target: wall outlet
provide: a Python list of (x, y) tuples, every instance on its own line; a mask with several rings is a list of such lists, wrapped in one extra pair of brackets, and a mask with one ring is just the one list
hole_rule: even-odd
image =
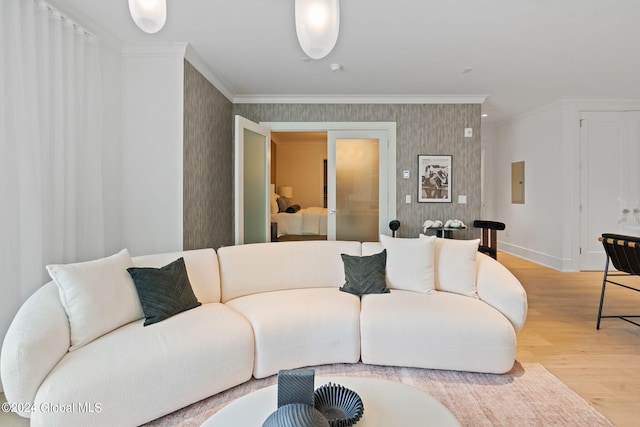
[(472, 128), (465, 128), (464, 131), (464, 137), (467, 138), (471, 138), (473, 136), (473, 132)]
[(410, 177), (410, 171), (408, 170), (404, 170), (403, 173), (403, 178), (405, 179), (409, 179)]
[(406, 204), (410, 204), (411, 202), (411, 195), (406, 195), (405, 198), (405, 202)]
[(459, 195), (458, 198), (458, 204), (466, 204), (467, 202), (467, 196), (465, 195)]

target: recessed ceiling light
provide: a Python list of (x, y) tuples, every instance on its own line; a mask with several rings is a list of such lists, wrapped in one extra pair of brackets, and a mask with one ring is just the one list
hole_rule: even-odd
[(481, 117), (486, 118), (484, 117), (488, 117), (488, 114), (484, 113), (485, 114), (481, 114)]
[(472, 72), (473, 69), (471, 68), (466, 68), (462, 70), (461, 71), (462, 74), (467, 74), (471, 72)]
[(311, 58), (307, 57), (303, 57), (302, 59), (301, 57), (301, 61), (307, 63), (311, 62)]
[(341, 64), (335, 63), (334, 64), (330, 64), (330, 70), (333, 72), (338, 72), (342, 71), (343, 67)]

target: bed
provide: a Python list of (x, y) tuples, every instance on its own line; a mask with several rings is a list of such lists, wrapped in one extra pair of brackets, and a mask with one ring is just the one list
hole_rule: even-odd
[(277, 236), (278, 238), (284, 235), (305, 235), (309, 236), (314, 235), (327, 235), (327, 209), (319, 207), (309, 207), (301, 209), (294, 213), (281, 212), (271, 215), (271, 223), (277, 223)]

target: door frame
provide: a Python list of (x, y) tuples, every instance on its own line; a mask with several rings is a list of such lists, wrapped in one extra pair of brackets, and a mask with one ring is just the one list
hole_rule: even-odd
[[(273, 132), (320, 132), (361, 131), (364, 133), (368, 131), (386, 131), (388, 142), (388, 147), (386, 153), (386, 163), (387, 169), (386, 178), (387, 182), (386, 189), (387, 196), (386, 205), (386, 218), (380, 219), (380, 223), (387, 223), (396, 218), (396, 122), (258, 122), (262, 126), (268, 128)], [(387, 227), (383, 230), (381, 226), (380, 234), (391, 234)], [(380, 203), (384, 202), (381, 198)]]

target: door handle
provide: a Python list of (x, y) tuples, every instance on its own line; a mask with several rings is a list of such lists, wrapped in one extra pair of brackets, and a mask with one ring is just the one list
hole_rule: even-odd
[(336, 213), (336, 209), (329, 209), (329, 213), (331, 214), (335, 214)]

